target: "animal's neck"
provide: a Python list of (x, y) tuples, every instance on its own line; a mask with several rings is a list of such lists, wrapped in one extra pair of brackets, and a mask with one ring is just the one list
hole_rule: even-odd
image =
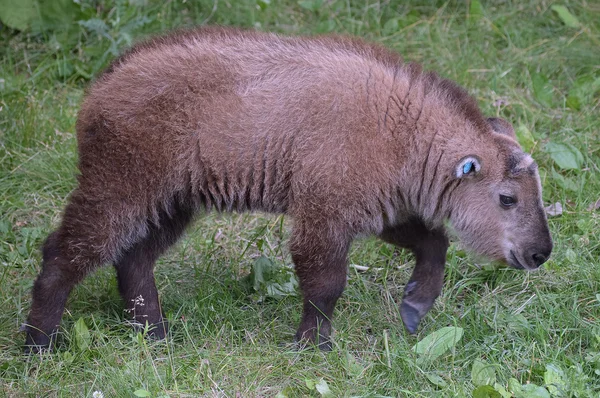
[[(442, 226), (447, 215), (447, 207), (444, 201), (445, 192), (452, 188), (451, 184), (452, 178), (448, 171), (446, 148), (448, 144), (448, 138), (438, 127), (432, 114), (440, 109), (430, 109), (422, 98), (420, 104), (411, 103), (415, 109), (419, 106), (423, 107), (414, 118), (412, 123), (407, 123), (396, 130), (399, 151), (402, 155), (401, 163), (402, 167), (399, 179), (400, 194), (406, 211), (421, 220), (427, 225), (433, 227), (438, 227)], [(407, 119), (412, 115), (409, 108)]]

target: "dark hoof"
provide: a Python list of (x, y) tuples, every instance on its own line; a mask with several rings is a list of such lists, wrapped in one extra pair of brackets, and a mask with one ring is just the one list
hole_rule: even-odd
[(318, 344), (316, 344), (312, 342), (304, 340), (301, 341), (295, 341), (295, 349), (298, 351), (302, 351), (314, 348), (314, 347), (318, 347), (319, 350), (323, 352), (331, 352), (333, 347), (331, 341), (324, 341)]
[(168, 320), (164, 319), (158, 323), (152, 324), (144, 324), (137, 322), (133, 323), (133, 327), (136, 332), (143, 333), (147, 331), (147, 338), (154, 340), (161, 340), (165, 339), (169, 329)]
[(48, 353), (52, 351), (49, 345), (25, 345), (23, 350), (23, 354), (26, 356), (35, 355), (46, 353)]
[(297, 333), (294, 339), (295, 346), (298, 351), (302, 351), (307, 349), (311, 347), (317, 347), (323, 352), (329, 352), (333, 349), (332, 343), (330, 339), (326, 337), (321, 335), (318, 337), (318, 341), (315, 341), (315, 339), (304, 337), (302, 336), (306, 336), (306, 334), (300, 335)]
[(161, 340), (165, 339), (168, 333), (169, 327), (168, 321), (166, 320), (162, 320), (162, 321), (156, 324), (150, 325), (150, 328), (148, 334), (149, 337), (154, 340)]
[(328, 352), (332, 351), (333, 346), (331, 340), (327, 339), (321, 339), (321, 342), (316, 346), (323, 352)]
[(411, 334), (415, 334), (418, 328), (420, 322), (422, 318), (418, 310), (411, 305), (405, 301), (403, 301), (400, 308), (400, 314), (406, 329)]
[(36, 330), (32, 332), (27, 326), (23, 326), (20, 330), (22, 331), (26, 331), (27, 333), (26, 339), (23, 351), (25, 355), (38, 354), (51, 351), (54, 340), (57, 334), (55, 333), (48, 335)]

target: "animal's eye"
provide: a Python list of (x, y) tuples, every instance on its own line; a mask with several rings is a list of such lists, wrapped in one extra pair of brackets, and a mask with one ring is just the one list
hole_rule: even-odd
[(455, 174), (456, 178), (470, 177), (477, 174), (481, 169), (481, 165), (479, 160), (475, 155), (471, 155), (462, 159), (456, 166), (455, 170)]
[(472, 161), (467, 161), (463, 166), (463, 174), (466, 175), (470, 173), (475, 171), (475, 168)]
[(513, 197), (504, 195), (500, 195), (500, 200), (501, 204), (505, 207), (509, 207), (513, 206), (516, 202), (516, 199)]

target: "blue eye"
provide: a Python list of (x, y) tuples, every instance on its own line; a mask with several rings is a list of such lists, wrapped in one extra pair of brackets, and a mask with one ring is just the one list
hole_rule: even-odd
[(469, 161), (470, 162), (466, 162), (463, 167), (463, 174), (466, 175), (470, 173), (473, 169), (473, 162)]
[(481, 168), (480, 161), (475, 155), (471, 155), (463, 158), (456, 166), (454, 172), (456, 178), (469, 178), (473, 177), (478, 174)]

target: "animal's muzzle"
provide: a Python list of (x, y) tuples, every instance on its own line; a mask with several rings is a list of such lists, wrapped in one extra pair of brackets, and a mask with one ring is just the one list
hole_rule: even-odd
[(539, 247), (530, 249), (530, 250), (519, 253), (517, 251), (511, 250), (506, 260), (512, 267), (519, 269), (533, 270), (538, 268), (549, 259), (552, 249), (551, 243), (549, 246), (541, 248)]
[(544, 262), (546, 262), (549, 257), (549, 254), (547, 255), (540, 253), (536, 253), (532, 255), (533, 263), (537, 267), (541, 266)]
[(548, 260), (552, 251), (552, 243), (550, 243), (545, 247), (543, 246), (538, 248), (531, 251), (525, 256), (524, 260), (526, 261), (529, 268), (537, 268), (539, 267)]

